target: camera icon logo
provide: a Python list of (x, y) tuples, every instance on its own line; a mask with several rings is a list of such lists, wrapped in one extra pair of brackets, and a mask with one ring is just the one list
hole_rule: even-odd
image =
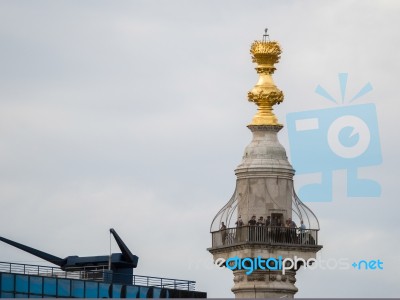
[[(305, 201), (323, 202), (332, 200), (332, 191), (333, 187), (332, 177), (333, 171), (343, 169), (347, 170), (347, 197), (378, 197), (381, 193), (381, 188), (378, 182), (370, 179), (358, 179), (358, 168), (379, 165), (382, 161), (377, 115), (375, 104), (343, 105), (331, 108), (291, 113), (287, 115), (287, 121), (291, 159), (297, 174), (321, 173), (321, 182), (317, 184), (309, 184), (300, 188), (299, 195)], [(339, 78), (343, 104), (347, 81), (347, 73), (340, 73)], [(326, 90), (318, 86), (315, 92), (334, 103), (339, 104)], [(351, 102), (372, 90), (372, 86), (368, 83), (348, 102)]]

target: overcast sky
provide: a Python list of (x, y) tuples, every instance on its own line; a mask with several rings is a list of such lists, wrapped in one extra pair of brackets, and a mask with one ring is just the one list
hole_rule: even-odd
[[(240, 162), (244, 148), (251, 141), (251, 133), (246, 127), (257, 108), (245, 96), (258, 79), (249, 52), (250, 43), (262, 36), (264, 28), (268, 27), (271, 38), (280, 42), (284, 53), (274, 76), (276, 84), (285, 94), (285, 101), (274, 111), (283, 124), (287, 113), (334, 106), (313, 91), (319, 83), (334, 93), (339, 93), (337, 73), (349, 72), (349, 94), (368, 82), (375, 88), (358, 103), (375, 103), (378, 115), (383, 164), (362, 169), (365, 176), (379, 181), (382, 187), (381, 198), (348, 199), (345, 194), (346, 172), (335, 172), (334, 199), (331, 203), (308, 203), (320, 220), (321, 255), (325, 259), (382, 259), (385, 270), (375, 271), (336, 270), (300, 270), (297, 275), (298, 297), (392, 297), (400, 295), (398, 271), (400, 267), (398, 218), (400, 207), (398, 196), (399, 138), (399, 112), (398, 87), (400, 60), (400, 2), (394, 1), (148, 1), (2, 1), (0, 6), (0, 235), (60, 256), (108, 254), (109, 248), (109, 228), (114, 227), (133, 252), (140, 257), (136, 274), (197, 280), (197, 290), (206, 291), (209, 297), (232, 297), (233, 273), (213, 267), (211, 255), (205, 249), (211, 245), (210, 224), (217, 211), (230, 199), (235, 187), (234, 170)], [(38, 264), (48, 264), (1, 242), (0, 260)], [(278, 135), (290, 155), (287, 131), (285, 127)], [(306, 177), (296, 176), (296, 187), (307, 182)], [(114, 242), (113, 251), (119, 251)]]

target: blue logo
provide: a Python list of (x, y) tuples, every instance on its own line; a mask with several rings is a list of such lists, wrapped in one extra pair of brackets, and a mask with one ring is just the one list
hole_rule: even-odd
[(357, 264), (355, 261), (352, 265), (354, 269), (361, 270), (383, 270), (383, 263), (382, 261), (378, 259), (379, 260), (372, 260), (368, 261), (364, 260), (360, 260)]
[(304, 265), (305, 267), (309, 267), (316, 262), (316, 259), (310, 258), (307, 260), (294, 256), (294, 258), (282, 258), (282, 256), (278, 256), (278, 258), (271, 257), (269, 258), (264, 258), (264, 259), (260, 256), (253, 258), (248, 257), (244, 258), (240, 258), (237, 256), (233, 257), (229, 257), (226, 261), (222, 258), (218, 258), (215, 262), (219, 267), (226, 266), (230, 270), (246, 270), (246, 275), (250, 275), (256, 270), (271, 270), (276, 271), (281, 270), (283, 275), (285, 275), (286, 270), (297, 269), (298, 266)]
[[(381, 188), (379, 183), (371, 179), (361, 179), (358, 175), (358, 168), (379, 165), (382, 161), (377, 117), (375, 105), (371, 103), (367, 104), (344, 105), (348, 75), (340, 72), (339, 79), (342, 99), (341, 103), (334, 99), (325, 89), (318, 85), (315, 92), (330, 101), (342, 105), (337, 107), (293, 113), (287, 114), (287, 122), (291, 155), (291, 159), (297, 174), (321, 173), (321, 182), (316, 184), (309, 184), (300, 188), (299, 197), (305, 201), (323, 202), (332, 200), (332, 171), (343, 169), (347, 170), (347, 197), (378, 197), (381, 193)], [(372, 90), (371, 84), (367, 83), (358, 93), (346, 103), (351, 103)]]
[(237, 256), (231, 257), (226, 260), (223, 258), (219, 258), (215, 260), (215, 264), (219, 267), (225, 267), (230, 270), (246, 270), (245, 275), (250, 275), (257, 270), (264, 271), (262, 270), (273, 271), (281, 271), (284, 276), (287, 270), (296, 270), (300, 267), (303, 266), (308, 269), (313, 270), (317, 269), (326, 270), (358, 270), (365, 271), (375, 270), (379, 271), (384, 269), (383, 264), (385, 263), (379, 259), (366, 260), (362, 259), (357, 262), (349, 263), (351, 262), (348, 258), (344, 258), (334, 259), (336, 258), (322, 259), (321, 254), (317, 254), (316, 258), (305, 259), (295, 256), (292, 258), (282, 258), (282, 256), (265, 258), (264, 259), (260, 256), (252, 258), (248, 257), (240, 258)]

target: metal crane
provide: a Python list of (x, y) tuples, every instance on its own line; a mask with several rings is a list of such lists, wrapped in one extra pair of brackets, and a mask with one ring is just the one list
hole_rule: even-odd
[(75, 255), (62, 258), (53, 255), (33, 248), (2, 237), (0, 237), (0, 241), (2, 241), (17, 248), (58, 266), (65, 271), (99, 271), (107, 273), (112, 276), (110, 282), (117, 283), (122, 283), (127, 284), (132, 283), (133, 269), (137, 267), (139, 256), (134, 255), (119, 236), (115, 230), (111, 228), (110, 231), (118, 245), (122, 253), (113, 253), (109, 255), (81, 257)]

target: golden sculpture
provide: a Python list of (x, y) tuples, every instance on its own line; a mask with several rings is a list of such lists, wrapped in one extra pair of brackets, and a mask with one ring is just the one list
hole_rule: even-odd
[(257, 64), (256, 70), (259, 75), (259, 80), (252, 90), (248, 92), (248, 100), (255, 103), (258, 107), (258, 109), (250, 125), (270, 125), (281, 126), (272, 110), (273, 110), (272, 106), (282, 102), (284, 98), (283, 92), (278, 89), (274, 83), (271, 75), (274, 73), (275, 69), (274, 64), (279, 62), (281, 51), (280, 45), (275, 41), (267, 41), (267, 30), (266, 30), (262, 41), (255, 41), (251, 46), (250, 52), (252, 56), (252, 61)]

